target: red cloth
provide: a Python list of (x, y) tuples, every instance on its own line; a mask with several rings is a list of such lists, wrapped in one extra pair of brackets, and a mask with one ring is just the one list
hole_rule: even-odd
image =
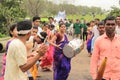
[(0, 76), (0, 80), (4, 80), (4, 79), (3, 75), (1, 78)]
[(40, 66), (42, 67), (42, 68), (47, 66), (51, 66), (53, 62), (53, 55), (54, 47), (51, 45), (50, 45), (48, 50), (44, 57), (42, 58)]
[[(49, 44), (49, 46), (48, 50), (45, 54), (45, 56), (43, 56), (43, 59), (42, 57), (40, 65), (42, 68), (49, 67), (52, 65), (53, 61), (53, 56), (54, 46), (53, 46)], [(48, 31), (48, 33), (47, 33), (49, 37), (50, 37), (52, 33), (50, 32), (52, 31)]]

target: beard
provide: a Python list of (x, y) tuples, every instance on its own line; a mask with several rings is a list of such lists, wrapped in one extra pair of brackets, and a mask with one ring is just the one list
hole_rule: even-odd
[(106, 31), (107, 36), (111, 38), (111, 37), (115, 36), (112, 34), (115, 34), (115, 28), (107, 28)]

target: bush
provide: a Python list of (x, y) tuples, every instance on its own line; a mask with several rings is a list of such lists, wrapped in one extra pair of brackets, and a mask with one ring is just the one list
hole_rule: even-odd
[(0, 33), (0, 38), (2, 38), (6, 36), (5, 34)]

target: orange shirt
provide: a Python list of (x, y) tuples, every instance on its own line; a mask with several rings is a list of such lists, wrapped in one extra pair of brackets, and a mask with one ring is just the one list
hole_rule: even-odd
[(116, 33), (113, 40), (111, 41), (106, 35), (106, 33), (102, 35), (103, 36), (98, 37), (96, 41), (95, 41), (93, 53), (91, 58), (90, 67), (90, 72), (92, 76), (93, 79), (95, 79), (97, 75), (97, 71), (101, 63), (105, 57), (107, 57), (107, 61), (106, 66), (104, 73), (103, 78), (107, 80), (110, 78), (112, 80), (120, 80), (120, 35), (119, 37)]

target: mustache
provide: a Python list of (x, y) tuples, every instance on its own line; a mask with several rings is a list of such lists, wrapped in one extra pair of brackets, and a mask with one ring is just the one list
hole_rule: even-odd
[(106, 33), (110, 34), (116, 31), (115, 30), (115, 29), (108, 29), (107, 28)]
[(107, 28), (106, 31), (115, 31), (115, 28)]

